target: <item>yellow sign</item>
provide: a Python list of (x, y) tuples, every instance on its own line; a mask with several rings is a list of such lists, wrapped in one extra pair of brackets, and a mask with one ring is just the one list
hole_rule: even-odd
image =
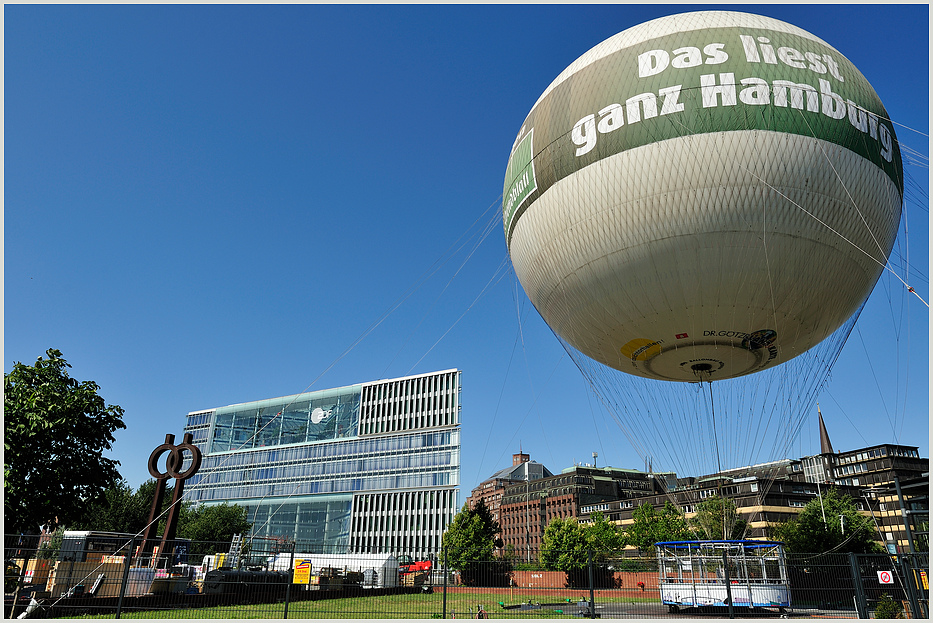
[(311, 575), (311, 564), (310, 560), (302, 559), (294, 559), (294, 565), (293, 584), (309, 584)]
[(923, 570), (920, 571), (920, 576), (924, 591), (925, 590), (929, 590), (929, 585), (928, 581), (927, 572)]

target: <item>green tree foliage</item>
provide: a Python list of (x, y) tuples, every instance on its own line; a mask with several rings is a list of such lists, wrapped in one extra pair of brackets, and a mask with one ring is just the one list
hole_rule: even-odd
[(622, 550), (625, 545), (624, 533), (616, 525), (609, 522), (601, 512), (592, 514), (590, 523), (581, 524), (572, 518), (565, 519), (557, 518), (551, 520), (545, 529), (541, 552), (541, 560), (546, 569), (567, 572), (567, 584), (572, 587), (584, 586), (588, 584), (588, 566), (591, 559), (594, 565), (594, 581), (600, 586), (612, 586), (612, 575), (607, 563), (613, 553)]
[[(70, 529), (105, 531), (140, 535), (145, 531), (158, 482), (154, 479), (148, 479), (134, 492), (125, 481), (120, 481), (108, 489), (101, 500), (89, 507), (83, 517), (72, 525)], [(192, 540), (192, 555), (210, 554), (219, 551), (226, 551), (234, 534), (248, 534), (251, 528), (245, 507), (227, 504), (194, 506), (183, 501), (179, 513), (176, 537)], [(164, 494), (159, 519), (150, 532), (150, 538), (162, 539), (174, 489), (170, 484)]]
[(68, 376), (69, 365), (58, 350), (48, 349), (46, 360), (40, 356), (33, 367), (16, 362), (11, 372), (4, 375), (4, 507), (6, 532), (38, 532), (40, 526), (68, 525), (82, 516), (88, 505), (100, 499), (108, 488), (119, 482), (118, 461), (103, 457), (103, 452), (112, 448), (114, 430), (125, 428), (122, 407), (107, 404), (98, 394), (99, 385), (91, 381), (80, 382)]
[(244, 507), (224, 503), (217, 505), (193, 505), (185, 503), (180, 511), (179, 521), (176, 536), (192, 540), (191, 555), (196, 556), (228, 550), (230, 542), (234, 534), (248, 535), (252, 527)]
[(708, 540), (739, 540), (744, 538), (748, 525), (746, 520), (740, 517), (733, 500), (716, 496), (711, 496), (696, 506), (696, 514), (689, 522), (690, 527), (694, 530), (696, 538)]
[(644, 552), (653, 551), (655, 542), (689, 540), (695, 539), (682, 512), (670, 502), (667, 502), (659, 512), (650, 504), (643, 504), (636, 509), (633, 514), (633, 522), (625, 532), (626, 543), (637, 547)]
[(58, 528), (53, 534), (51, 538), (40, 546), (36, 558), (44, 560), (57, 560), (64, 538), (64, 528)]
[(494, 521), (488, 508), (482, 498), (472, 510), (468, 504), (464, 504), (447, 529), (442, 538), (442, 545), (446, 549), (448, 558), (448, 565), (453, 568), (459, 569), (471, 562), (492, 560), (496, 546), (501, 546), (501, 540), (497, 539), (500, 532), (499, 522)]
[(883, 593), (877, 603), (874, 613), (874, 619), (899, 619), (904, 618), (903, 609), (888, 593)]
[[(89, 506), (82, 519), (73, 524), (73, 529), (107, 531), (133, 534), (142, 533), (146, 527), (157, 485), (156, 479), (148, 479), (134, 492), (126, 482), (121, 480), (108, 489), (101, 500)], [(165, 524), (166, 512), (170, 504), (174, 488), (169, 484), (164, 495), (158, 524), (152, 530), (152, 534), (161, 534)]]
[(593, 550), (602, 554), (607, 554), (621, 550), (625, 547), (626, 543), (624, 531), (618, 526), (612, 523), (600, 512), (592, 513), (590, 523), (584, 525), (584, 530), (586, 534), (588, 546)]
[(541, 560), (547, 570), (569, 572), (585, 568), (588, 561), (588, 553), (590, 549), (584, 527), (573, 518), (554, 518), (548, 524), (544, 532), (541, 553)]
[(498, 537), (501, 528), (481, 499), (472, 510), (466, 503), (448, 527), (442, 538), (442, 542), (449, 567), (460, 571), (462, 583), (469, 585), (482, 584), (487, 586), (508, 585), (508, 573), (511, 568), (506, 558), (494, 559), (495, 549), (502, 546), (502, 541)]
[(884, 551), (875, 538), (875, 529), (871, 519), (860, 514), (853, 499), (847, 495), (839, 493), (835, 488), (831, 488), (821, 499), (817, 497), (810, 501), (797, 516), (783, 523), (770, 526), (770, 536), (776, 540), (784, 542), (786, 551), (805, 553), (823, 553), (827, 552), (846, 553), (874, 553)]

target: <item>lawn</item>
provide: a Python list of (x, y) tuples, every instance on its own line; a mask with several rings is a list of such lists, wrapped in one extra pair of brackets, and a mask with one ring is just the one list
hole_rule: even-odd
[[(288, 609), (288, 618), (305, 619), (421, 619), (440, 618), (444, 608), (444, 593), (439, 590), (433, 593), (369, 596), (290, 602)], [(573, 617), (578, 611), (576, 597), (537, 596), (516, 590), (510, 598), (508, 590), (468, 593), (447, 593), (446, 610), (448, 618), (474, 618), (480, 603), (491, 618), (560, 618)], [(216, 619), (225, 618), (257, 619), (262, 618), (282, 618), (284, 614), (284, 602), (266, 604), (240, 605), (168, 610), (123, 611), (120, 618), (170, 618), (174, 619), (185, 618)], [(597, 603), (658, 603), (658, 598), (621, 596), (597, 599)], [(499, 604), (511, 605), (529, 602), (546, 604), (539, 609), (504, 609)], [(79, 618), (113, 618), (113, 614), (81, 617)]]

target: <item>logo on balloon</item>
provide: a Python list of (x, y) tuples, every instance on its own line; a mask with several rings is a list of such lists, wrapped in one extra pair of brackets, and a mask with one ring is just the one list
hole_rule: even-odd
[(777, 334), (775, 330), (758, 330), (748, 335), (742, 342), (742, 347), (751, 350), (756, 350), (770, 345), (776, 340)]
[(506, 174), (506, 190), (503, 202), (504, 215), (506, 215), (505, 222), (509, 223), (518, 208), (537, 188), (537, 180), (535, 174), (533, 151), (533, 141), (534, 127), (517, 144), (509, 161)]
[(663, 340), (651, 340), (644, 338), (636, 338), (625, 344), (620, 350), (623, 355), (630, 358), (634, 361), (643, 361), (660, 353)]

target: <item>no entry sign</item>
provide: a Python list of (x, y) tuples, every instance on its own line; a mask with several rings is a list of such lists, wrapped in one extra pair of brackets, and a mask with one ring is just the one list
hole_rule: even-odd
[(880, 584), (894, 584), (893, 576), (891, 571), (877, 571), (878, 580)]

